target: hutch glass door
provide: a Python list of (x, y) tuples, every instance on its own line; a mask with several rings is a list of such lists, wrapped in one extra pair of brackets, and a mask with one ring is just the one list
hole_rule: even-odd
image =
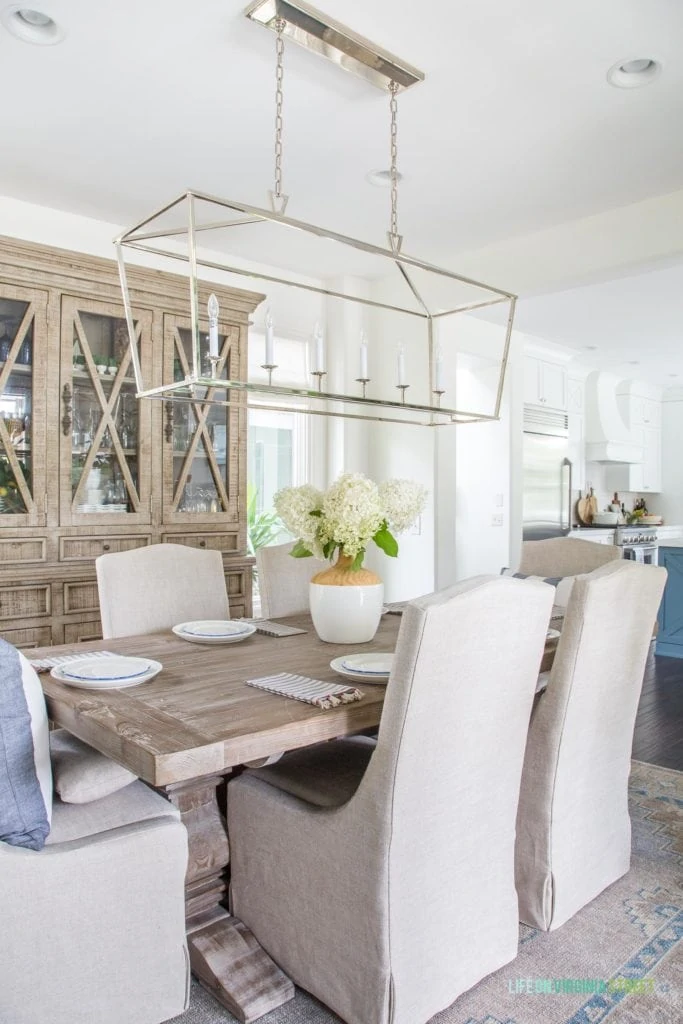
[(3, 526), (46, 525), (45, 434), (44, 422), (47, 308), (46, 292), (24, 290), (0, 284), (0, 522)]
[[(126, 325), (122, 307), (65, 297), (62, 308), (62, 451), (62, 485), (61, 520), (63, 525), (82, 523), (121, 523), (146, 523), (151, 522), (150, 471), (150, 427), (149, 404), (137, 401)], [(140, 360), (148, 360), (151, 347), (151, 312), (143, 311), (134, 315)]]
[[(238, 419), (242, 404), (235, 392), (213, 388), (196, 388), (197, 401), (164, 402), (164, 522), (169, 523), (197, 522), (198, 517), (209, 523), (237, 522), (239, 481), (244, 472), (244, 454), (238, 450)], [(166, 316), (165, 379), (183, 380), (190, 370), (192, 347), (190, 323), (182, 318)], [(239, 374), (239, 327), (219, 324), (219, 360), (216, 374), (223, 379)], [(201, 345), (202, 358), (207, 364), (201, 368), (208, 372), (208, 324), (202, 324)], [(224, 401), (227, 395), (230, 405), (211, 405), (201, 399), (212, 398)]]

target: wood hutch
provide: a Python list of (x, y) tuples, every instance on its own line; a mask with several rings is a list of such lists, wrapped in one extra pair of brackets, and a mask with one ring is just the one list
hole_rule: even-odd
[[(215, 397), (230, 397), (229, 406), (209, 405), (205, 388), (192, 402), (137, 401), (116, 262), (0, 237), (0, 635), (20, 648), (88, 640), (101, 637), (95, 557), (163, 541), (222, 551), (231, 616), (251, 615), (252, 558), (247, 556), (246, 491), (246, 398), (233, 390)], [(185, 379), (190, 351), (189, 282), (180, 276), (132, 267), (128, 274), (145, 386)], [(220, 302), (219, 333), (222, 377), (246, 378), (248, 318), (264, 296), (252, 292), (203, 284), (200, 289), (200, 309), (213, 291)]]

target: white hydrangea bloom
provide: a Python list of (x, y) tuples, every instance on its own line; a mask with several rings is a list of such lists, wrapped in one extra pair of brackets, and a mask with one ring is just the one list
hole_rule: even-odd
[[(321, 519), (310, 514), (313, 510), (321, 508), (323, 496), (319, 490), (311, 485), (306, 484), (298, 487), (288, 487), (277, 492), (273, 499), (274, 507), (289, 532), (309, 545), (315, 544)], [(312, 552), (318, 557), (322, 557), (322, 548), (318, 544), (318, 550)]]
[(402, 479), (391, 479), (379, 485), (379, 497), (389, 528), (398, 533), (404, 532), (412, 526), (425, 507), (427, 499), (427, 493), (426, 489), (414, 481)]
[(323, 497), (319, 537), (323, 545), (331, 541), (343, 548), (343, 553), (354, 558), (360, 551), (365, 549), (382, 524), (384, 517), (377, 485), (362, 474), (349, 474), (341, 476), (329, 489)]
[[(325, 558), (324, 549), (328, 547), (355, 559), (375, 537), (386, 522), (388, 529), (380, 535), (379, 545), (389, 554), (396, 555), (395, 540), (388, 531), (402, 532), (410, 527), (426, 506), (427, 492), (421, 485), (409, 480), (392, 479), (379, 486), (362, 474), (343, 474), (324, 494), (310, 485), (282, 489), (274, 496), (274, 506), (288, 531), (298, 538), (307, 549), (320, 559)], [(319, 516), (310, 514), (319, 510)]]

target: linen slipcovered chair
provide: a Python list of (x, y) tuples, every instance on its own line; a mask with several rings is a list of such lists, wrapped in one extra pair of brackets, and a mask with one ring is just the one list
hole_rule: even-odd
[(630, 869), (631, 830), (627, 804), (627, 790), (634, 725), (652, 629), (666, 578), (665, 569), (619, 560), (575, 579), (546, 691), (534, 706), (528, 736), (517, 821), (516, 876), (522, 922), (547, 931), (558, 927)]
[(264, 546), (256, 550), (256, 560), (262, 616), (266, 618), (275, 618), (306, 611), (310, 608), (309, 593), (309, 584), (312, 576), (330, 566), (328, 562), (311, 557), (305, 558), (293, 558), (290, 554), (294, 544), (289, 542), (284, 544)]
[(229, 619), (229, 607), (221, 552), (205, 551), (182, 545), (164, 543), (100, 556), (95, 560), (103, 635), (105, 639), (123, 636), (146, 634), (167, 629), (183, 621), (205, 619)]
[(362, 737), (334, 741), (286, 755), (276, 766), (247, 771), (227, 786), (233, 910), (291, 979), (323, 1001), (348, 1024), (422, 1024), (489, 973), (515, 958), (518, 948), (518, 908), (514, 882), (514, 826), (526, 733), (554, 591), (546, 584), (482, 576), (409, 603), (403, 615), (377, 741)]
[(622, 558), (622, 549), (614, 545), (606, 545), (577, 538), (562, 537), (535, 541), (523, 542), (519, 572), (529, 575), (552, 578), (577, 575), (590, 572), (605, 564)]
[[(19, 680), (9, 679), (7, 645), (3, 647), (0, 739), (4, 772), (13, 779), (10, 792), (19, 799), (10, 807), (8, 788), (0, 784), (0, 1018), (4, 1024), (158, 1024), (182, 1013), (188, 1006), (189, 970), (185, 931), (184, 881), (187, 865), (187, 834), (177, 809), (122, 768), (61, 730), (48, 734), (48, 720), (40, 683), (26, 659), (20, 656)], [(52, 794), (52, 777), (58, 790), (78, 802), (68, 803)], [(55, 747), (51, 762), (49, 734)], [(110, 795), (89, 800), (99, 791)]]

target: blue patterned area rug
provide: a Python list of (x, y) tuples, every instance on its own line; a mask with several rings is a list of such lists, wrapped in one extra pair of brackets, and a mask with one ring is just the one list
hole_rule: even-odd
[[(521, 926), (518, 959), (483, 981), (434, 1018), (432, 1024), (660, 1024), (679, 1024), (683, 1019), (683, 957), (680, 952), (683, 927), (683, 773), (633, 761), (630, 785), (630, 806), (633, 830), (633, 849), (631, 871), (555, 932), (545, 933)], [(298, 991), (294, 1000), (260, 1019), (263, 1024), (338, 1024), (338, 1018), (308, 994)], [(235, 1018), (194, 982), (190, 1009), (175, 1020), (175, 1024), (234, 1024)], [(599, 807), (588, 812), (599, 815)]]

